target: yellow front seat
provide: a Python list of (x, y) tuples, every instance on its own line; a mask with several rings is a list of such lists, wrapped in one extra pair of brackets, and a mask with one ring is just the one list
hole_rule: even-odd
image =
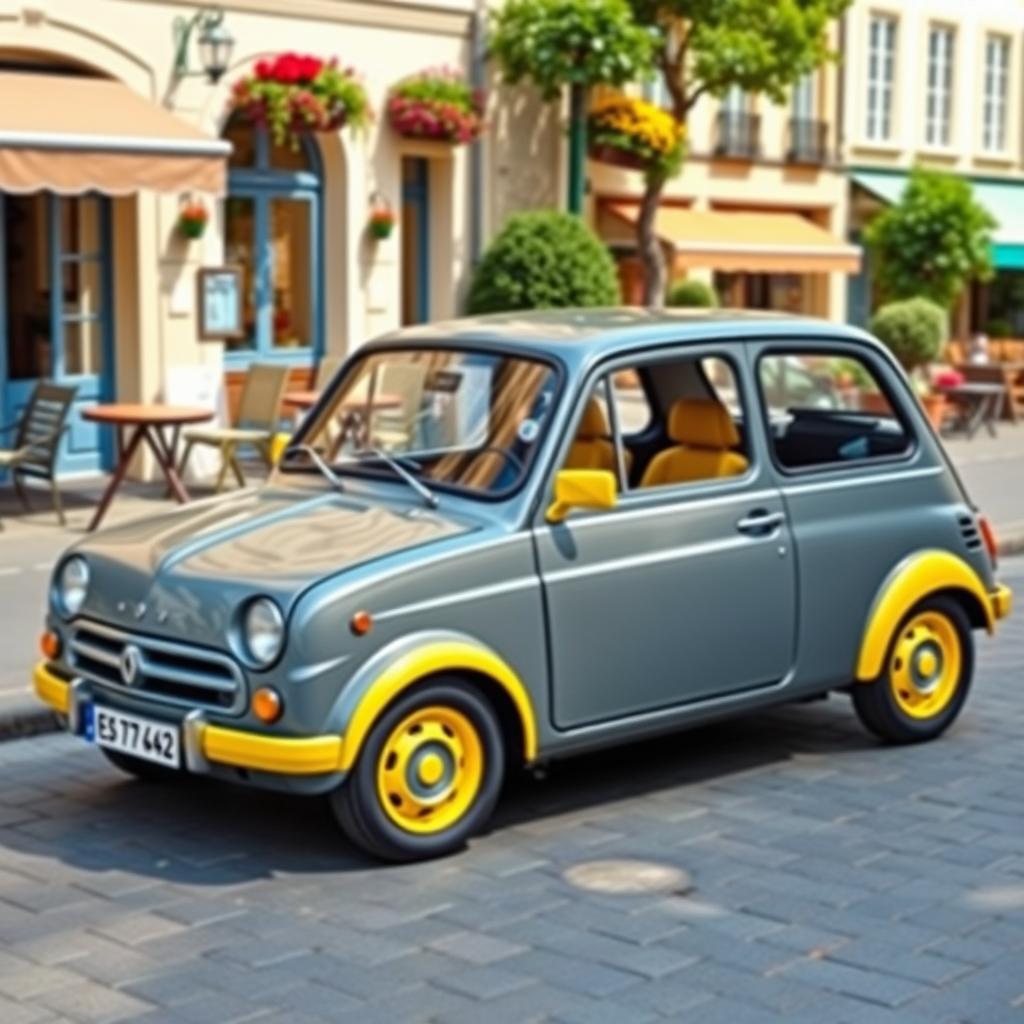
[(668, 419), (668, 435), (675, 445), (659, 453), (648, 466), (641, 482), (640, 487), (653, 487), (742, 474), (749, 466), (747, 458), (732, 449), (741, 442), (736, 427), (729, 413), (717, 400), (679, 399), (671, 406)]
[[(615, 452), (613, 443), (610, 439), (610, 431), (603, 408), (596, 399), (590, 399), (587, 404), (574, 441), (570, 449), (563, 468), (570, 469), (606, 470), (615, 473)], [(627, 449), (624, 453), (624, 463), (627, 475), (631, 464), (632, 456)]]

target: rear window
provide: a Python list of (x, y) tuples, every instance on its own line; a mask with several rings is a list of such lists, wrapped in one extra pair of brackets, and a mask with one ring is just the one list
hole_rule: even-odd
[(761, 357), (758, 367), (759, 382), (769, 421), (771, 442), (779, 465), (796, 470), (892, 458), (908, 453), (913, 442), (907, 426), (898, 414), (872, 366), (858, 355), (805, 351), (775, 351)]

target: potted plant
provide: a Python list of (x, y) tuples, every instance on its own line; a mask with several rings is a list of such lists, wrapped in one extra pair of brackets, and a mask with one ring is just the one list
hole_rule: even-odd
[(256, 64), (253, 73), (238, 80), (234, 85), (229, 103), (230, 109), (254, 124), (267, 127), (275, 143), (297, 148), (302, 133), (314, 131), (335, 131), (347, 124), (357, 128), (364, 126), (370, 118), (369, 103), (364, 89), (351, 68), (339, 68), (336, 59), (328, 60), (289, 52)]
[(654, 105), (633, 97), (613, 94), (598, 100), (592, 108), (588, 120), (590, 158), (662, 177), (669, 177), (678, 172), (684, 156), (684, 126), (669, 113)]
[(945, 412), (946, 398), (941, 392), (934, 391), (924, 369), (937, 358), (947, 340), (948, 318), (944, 309), (928, 299), (913, 298), (889, 303), (880, 307), (871, 320), (869, 328), (891, 351), (907, 372), (931, 422), (937, 429), (941, 427)]
[(485, 102), (483, 94), (471, 86), (459, 71), (449, 68), (439, 68), (423, 71), (396, 84), (389, 93), (386, 109), (389, 122), (397, 133), (406, 138), (428, 139), (455, 145), (473, 142), (482, 134), (485, 126), (483, 115)]
[(371, 209), (367, 225), (370, 236), (376, 240), (385, 240), (392, 234), (396, 221), (395, 213), (388, 203), (379, 201)]
[(178, 219), (178, 229), (182, 236), (188, 239), (200, 239), (205, 232), (209, 218), (209, 213), (205, 205), (199, 200), (190, 200), (181, 207)]

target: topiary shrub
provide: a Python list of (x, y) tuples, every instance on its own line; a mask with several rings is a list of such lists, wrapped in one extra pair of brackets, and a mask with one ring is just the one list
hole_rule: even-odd
[(692, 279), (683, 279), (673, 284), (669, 289), (666, 300), (667, 305), (673, 307), (714, 308), (719, 305), (718, 297), (714, 289), (703, 281)]
[(906, 370), (910, 372), (935, 360), (939, 355), (947, 339), (948, 327), (947, 314), (943, 308), (930, 300), (922, 298), (914, 298), (886, 304), (879, 308), (869, 323), (869, 330), (886, 345)]
[(556, 211), (534, 211), (513, 215), (491, 243), (473, 274), (466, 309), (471, 315), (513, 310), (616, 305), (619, 301), (619, 284), (614, 262), (606, 246), (575, 216)]

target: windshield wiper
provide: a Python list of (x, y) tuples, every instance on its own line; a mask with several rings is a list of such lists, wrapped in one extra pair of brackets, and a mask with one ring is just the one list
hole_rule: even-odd
[(404, 466), (403, 462), (378, 447), (372, 447), (350, 453), (352, 457), (359, 461), (364, 461), (370, 458), (377, 459), (386, 465), (418, 494), (428, 508), (437, 509), (439, 502), (438, 497)]
[(281, 460), (288, 460), (293, 453), (301, 453), (307, 456), (320, 472), (332, 485), (338, 492), (344, 492), (345, 488), (341, 479), (331, 468), (318, 452), (311, 445), (298, 445), (287, 448)]

